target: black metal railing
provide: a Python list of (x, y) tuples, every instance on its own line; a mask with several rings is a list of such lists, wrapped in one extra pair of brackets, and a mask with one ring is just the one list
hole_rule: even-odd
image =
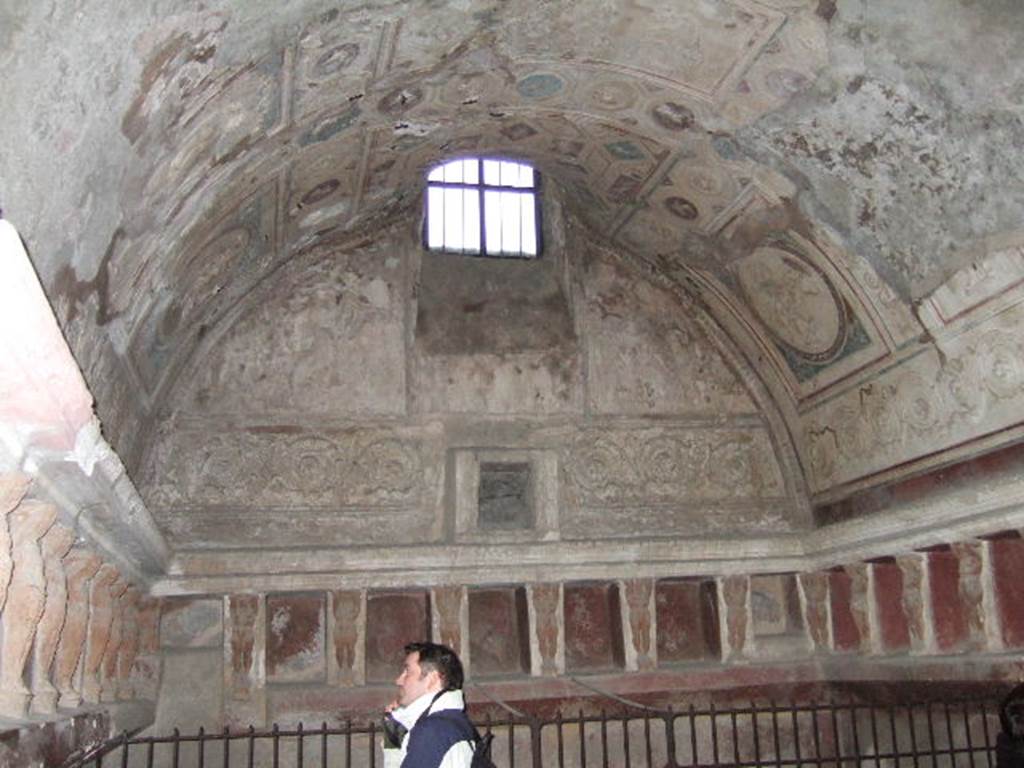
[[(479, 722), (477, 727), (494, 734), (493, 759), (501, 768), (591, 768), (654, 768), (683, 767), (708, 768), (985, 768), (995, 765), (995, 740), (1000, 727), (995, 701), (959, 700), (893, 705), (853, 703), (768, 703), (726, 708), (688, 706), (683, 709), (625, 708), (613, 714), (579, 712), (546, 720), (525, 716)], [(340, 725), (273, 727), (268, 730), (203, 731), (154, 736), (124, 734), (66, 762), (64, 768), (299, 768), (376, 768), (384, 765), (379, 726), (347, 723)]]

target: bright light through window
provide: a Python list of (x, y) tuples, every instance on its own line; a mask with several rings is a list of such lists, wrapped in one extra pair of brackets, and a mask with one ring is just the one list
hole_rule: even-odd
[(507, 257), (534, 258), (539, 255), (540, 243), (538, 232), (537, 191), (537, 174), (530, 165), (509, 161), (472, 158), (450, 161), (429, 171), (426, 204), (426, 243), (431, 250)]

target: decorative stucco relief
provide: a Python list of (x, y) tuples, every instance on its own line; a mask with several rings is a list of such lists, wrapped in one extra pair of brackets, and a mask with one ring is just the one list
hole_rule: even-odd
[(602, 258), (591, 265), (588, 276), (588, 297), (585, 316), (588, 362), (588, 400), (593, 412), (610, 414), (689, 413), (735, 414), (756, 412), (756, 408), (736, 374), (726, 366), (720, 354), (699, 329), (681, 310), (675, 297)]
[(192, 412), (264, 413), (271, 411), (318, 413), (403, 413), (405, 406), (402, 258), (382, 252), (383, 245), (343, 254), (333, 253), (290, 266), (252, 300), (248, 310), (208, 356), (198, 362), (186, 406)]
[[(394, 507), (418, 503), (424, 482), (424, 461), (418, 441), (383, 431), (358, 429), (349, 431), (300, 433), (251, 430), (212, 435), (176, 433), (161, 448), (167, 460), (160, 462), (161, 472), (153, 474), (145, 485), (147, 502), (156, 510), (177, 506), (242, 504), (256, 506), (301, 505), (305, 507)], [(175, 455), (190, 457), (175, 461)]]
[(563, 538), (596, 538), (630, 536), (689, 535), (716, 532), (792, 530), (801, 524), (792, 505), (787, 502), (782, 476), (767, 433), (761, 428), (691, 428), (584, 429), (566, 449), (563, 464), (567, 505), (559, 521)]
[[(318, 431), (287, 427), (256, 427), (213, 434), (189, 430), (173, 431), (160, 442), (142, 479), (141, 490), (157, 521), (177, 544), (203, 545), (218, 542), (239, 545), (256, 542), (264, 535), (276, 544), (389, 542), (432, 536), (433, 508), (423, 506), (425, 488), (437, 487), (440, 469), (430, 455), (425, 436), (402, 430), (357, 428)], [(378, 515), (386, 515), (388, 522), (382, 525)]]
[(992, 322), (946, 340), (863, 383), (809, 413), (803, 424), (804, 450), (810, 470), (812, 491), (821, 491), (1019, 423), (1024, 396), (1024, 307), (1018, 305)]
[(566, 462), (566, 476), (575, 497), (582, 504), (618, 505), (648, 502), (661, 503), (700, 499), (779, 498), (784, 494), (782, 478), (767, 435), (763, 429), (683, 429), (652, 428), (632, 430), (586, 430), (579, 435), (569, 449)]

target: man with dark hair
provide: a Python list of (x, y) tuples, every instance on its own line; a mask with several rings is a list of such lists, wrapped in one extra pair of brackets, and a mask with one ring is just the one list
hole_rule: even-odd
[(396, 680), (399, 696), (388, 708), (385, 730), (396, 735), (400, 750), (396, 759), (386, 761), (404, 768), (470, 768), (477, 735), (466, 714), (462, 690), (463, 670), (458, 655), (446, 646), (429, 642), (416, 642), (405, 645), (403, 669)]

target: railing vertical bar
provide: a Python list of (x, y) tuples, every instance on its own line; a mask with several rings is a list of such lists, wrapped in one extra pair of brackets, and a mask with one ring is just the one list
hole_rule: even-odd
[(223, 728), (223, 753), (222, 768), (229, 768), (230, 764), (230, 740), (229, 735), (230, 733), (228, 725)]
[(200, 725), (197, 735), (197, 768), (204, 768), (205, 760), (205, 743), (204, 741), (205, 729)]
[(275, 722), (272, 728), (272, 762), (273, 768), (279, 768), (279, 750), (280, 746), (279, 742), (280, 738), (279, 733), (279, 725)]
[(815, 757), (814, 762), (816, 766), (822, 766), (824, 762), (821, 751), (821, 743), (819, 731), (819, 709), (812, 704), (810, 710), (812, 718), (811, 727), (812, 725), (812, 741), (814, 749), (814, 753)]
[(564, 747), (563, 720), (561, 710), (559, 710), (557, 714), (556, 723), (557, 746), (558, 762), (559, 768), (564, 768)]
[(630, 740), (628, 715), (624, 714), (622, 719), (623, 735), (624, 763), (624, 768), (631, 768)]
[(887, 709), (889, 718), (891, 742), (894, 764), (894, 768), (900, 768), (901, 759), (900, 755), (901, 753), (898, 744), (898, 738), (896, 724), (896, 714), (894, 705), (889, 705)]
[(691, 750), (691, 761), (690, 765), (695, 766), (699, 764), (698, 757), (695, 711), (692, 701), (688, 708), (688, 717), (690, 734)]
[(963, 717), (969, 760), (971, 768), (976, 768), (973, 743), (971, 735), (971, 731), (968, 705), (965, 700), (962, 705), (963, 709)]
[(859, 734), (859, 730), (857, 722), (857, 711), (858, 707), (854, 701), (851, 705), (851, 721), (852, 733), (854, 744), (854, 756), (857, 762), (858, 768), (859, 768), (862, 753)]
[(935, 736), (931, 701), (924, 703), (926, 712), (929, 740), (929, 750), (931, 754), (933, 768), (938, 768), (938, 764), (937, 755), (938, 753), (935, 741)]
[(758, 711), (756, 702), (751, 701), (751, 716), (755, 756), (755, 763), (760, 768), (761, 764), (761, 758), (760, 737), (757, 719), (757, 715)]
[(738, 738), (739, 731), (737, 724), (737, 715), (734, 708), (730, 713), (730, 725), (732, 733), (731, 736), (733, 747), (733, 761), (735, 766), (739, 766), (740, 760)]
[(321, 738), (321, 768), (327, 768), (328, 763), (327, 756), (328, 752), (327, 735), (327, 725), (326, 721), (322, 721), (320, 734)]
[(795, 702), (791, 700), (790, 704), (793, 733), (794, 752), (795, 762), (795, 766), (799, 767), (801, 763), (800, 733), (797, 706)]
[(719, 748), (717, 734), (717, 719), (714, 701), (712, 700), (709, 707), (712, 742), (712, 757), (714, 766), (719, 764)]
[(127, 768), (128, 764), (128, 753), (129, 747), (127, 730), (122, 732), (121, 747), (122, 747), (121, 762), (121, 768)]
[(993, 752), (988, 724), (987, 702), (983, 701), (981, 703), (981, 713), (987, 760), (990, 767), (992, 766), (992, 752)]
[(653, 764), (653, 754), (650, 727), (650, 715), (645, 713), (644, 721), (645, 745), (647, 766), (650, 768)]
[(147, 758), (146, 762), (147, 768), (153, 768), (154, 759), (154, 755), (155, 745), (153, 741), (149, 741), (147, 747)]
[(248, 730), (247, 749), (247, 764), (248, 768), (253, 768), (254, 764), (255, 731), (254, 726), (250, 725)]
[(782, 764), (782, 758), (780, 742), (780, 738), (778, 724), (778, 708), (774, 701), (770, 701), (771, 712), (772, 716), (773, 745), (775, 753), (775, 764), (781, 768)]
[(585, 723), (582, 709), (580, 709), (578, 714), (579, 732), (579, 744), (580, 766), (581, 768), (585, 768), (586, 764), (586, 748), (584, 734)]
[(179, 762), (180, 740), (180, 733), (177, 727), (173, 731), (172, 764), (174, 768), (178, 768)]
[(370, 768), (376, 768), (376, 724), (371, 722), (369, 731), (370, 739), (369, 737), (370, 764)]
[(602, 763), (604, 768), (608, 768), (608, 747), (607, 724), (607, 716), (605, 710), (602, 709), (601, 714), (601, 732), (602, 754)]
[(910, 703), (907, 707), (909, 722), (909, 731), (911, 739), (911, 746), (914, 768), (919, 768), (920, 762), (920, 756), (916, 734), (916, 719), (914, 715), (914, 705)]
[(950, 759), (950, 768), (956, 768), (956, 761), (955, 757), (956, 753), (952, 728), (950, 708), (947, 700), (943, 704), (943, 711), (945, 719), (947, 736), (947, 743)]
[(533, 768), (542, 768), (541, 755), (542, 750), (541, 731), (541, 724), (536, 718), (531, 717), (529, 721)]
[(842, 768), (843, 764), (843, 753), (841, 740), (839, 732), (837, 706), (834, 701), (830, 703), (829, 710), (833, 733), (833, 752), (834, 750), (836, 768)]
[(667, 768), (674, 768), (678, 765), (676, 757), (676, 752), (677, 748), (675, 740), (675, 733), (674, 726), (675, 714), (671, 705), (669, 705), (664, 719), (666, 746)]
[(351, 768), (352, 760), (352, 725), (350, 719), (346, 721), (345, 744), (345, 768)]
[(875, 762), (876, 768), (881, 768), (880, 746), (879, 741), (877, 724), (876, 707), (872, 705), (869, 709), (870, 715), (871, 732), (873, 745), (873, 750), (875, 754)]
[(509, 768), (514, 768), (515, 764), (515, 728), (514, 724), (510, 723), (508, 729), (508, 742)]
[(297, 747), (296, 754), (297, 764), (296, 768), (304, 768), (304, 745), (303, 724), (300, 720), (297, 726)]

